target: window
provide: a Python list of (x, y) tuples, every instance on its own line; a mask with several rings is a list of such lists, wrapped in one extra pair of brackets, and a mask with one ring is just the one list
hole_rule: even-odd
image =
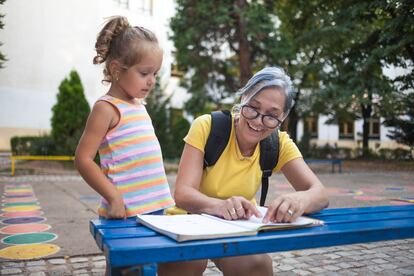
[(304, 119), (304, 133), (308, 133), (309, 134), (311, 138), (318, 138), (318, 115), (315, 116), (307, 117)]
[(339, 122), (339, 138), (342, 139), (353, 139), (354, 137), (354, 121), (342, 121), (344, 122)]
[(379, 139), (380, 137), (380, 118), (376, 117), (374, 117), (369, 119), (369, 138), (375, 139)]
[(129, 0), (114, 0), (118, 5), (119, 7), (127, 9), (129, 8)]
[(133, 9), (134, 10), (140, 13), (145, 14), (152, 15), (153, 13), (153, 0), (137, 0), (133, 1), (134, 6)]

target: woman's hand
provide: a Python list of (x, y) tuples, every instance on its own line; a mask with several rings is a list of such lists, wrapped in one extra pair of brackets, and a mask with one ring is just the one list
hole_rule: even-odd
[(295, 220), (304, 213), (307, 206), (308, 205), (308, 201), (306, 196), (306, 192), (294, 192), (288, 194), (282, 195), (278, 197), (268, 206), (268, 210), (263, 219), (263, 223), (272, 222), (278, 223), (283, 222), (283, 223), (290, 222)]
[(227, 220), (248, 219), (253, 215), (257, 217), (261, 216), (260, 212), (257, 209), (252, 203), (243, 197), (239, 196), (234, 196), (225, 200), (218, 200), (218, 204), (213, 208), (212, 213), (223, 218)]

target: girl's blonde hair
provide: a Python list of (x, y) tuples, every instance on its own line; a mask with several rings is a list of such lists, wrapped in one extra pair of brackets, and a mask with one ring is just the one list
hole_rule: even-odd
[(102, 82), (110, 83), (114, 80), (109, 69), (109, 65), (111, 61), (116, 60), (120, 62), (122, 68), (126, 69), (138, 63), (147, 52), (150, 46), (160, 49), (157, 38), (154, 33), (149, 30), (142, 27), (134, 26), (130, 25), (126, 17), (120, 16), (113, 16), (108, 19), (105, 25), (99, 33), (96, 40), (95, 47), (97, 54), (93, 59), (93, 64), (100, 64), (105, 63), (105, 67), (103, 71), (104, 75)]

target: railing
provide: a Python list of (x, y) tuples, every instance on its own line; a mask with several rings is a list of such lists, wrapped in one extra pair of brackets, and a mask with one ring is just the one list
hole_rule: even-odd
[(14, 176), (15, 172), (15, 161), (18, 160), (37, 160), (56, 161), (70, 161), (74, 160), (75, 157), (73, 156), (49, 156), (31, 155), (12, 155), (9, 157), (11, 161), (11, 176)]

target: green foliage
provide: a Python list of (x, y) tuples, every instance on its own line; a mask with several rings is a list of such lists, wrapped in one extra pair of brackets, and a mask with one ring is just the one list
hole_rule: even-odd
[[(0, 68), (4, 68), (3, 63), (7, 60), (4, 54), (0, 52)], [(0, 30), (3, 29), (4, 26), (3, 19), (5, 15), (4, 14), (0, 14)], [(3, 5), (5, 1), (6, 0), (0, 0), (0, 5)], [(0, 42), (0, 47), (3, 43)]]
[(158, 80), (154, 89), (146, 99), (147, 104), (146, 107), (151, 118), (156, 134), (161, 146), (164, 158), (169, 159), (176, 159), (180, 157), (184, 146), (183, 138), (187, 134), (189, 127), (189, 122), (182, 116), (182, 112), (177, 110), (172, 109), (169, 107), (170, 97), (165, 97), (159, 84), (159, 80)]
[(404, 144), (414, 149), (414, 92), (402, 96), (400, 103), (402, 107), (398, 108), (394, 107), (397, 111), (396, 113), (392, 114), (387, 118), (386, 117), (385, 123), (387, 126), (394, 127), (394, 129), (390, 131), (389, 137), (395, 140), (400, 143)]
[(76, 147), (84, 128), (90, 109), (89, 105), (85, 98), (84, 91), (80, 78), (76, 71), (72, 70), (69, 75), (69, 78), (65, 78), (61, 83), (59, 87), (59, 92), (57, 95), (57, 103), (53, 106), (52, 111), (53, 115), (51, 121), (52, 128), (51, 135), (56, 146), (56, 154), (69, 155), (74, 155)]
[(310, 140), (311, 142), (311, 136), (309, 133), (305, 132), (302, 137), (299, 143), (298, 142), (298, 147), (304, 158), (307, 158), (311, 157), (311, 145)]
[(277, 47), (277, 41), (268, 36), (274, 28), (271, 5), (257, 1), (236, 1), (230, 0), (220, 1), (219, 5), (216, 1), (202, 1), (178, 0), (176, 14), (172, 19), (170, 25), (173, 32), (172, 39), (176, 49), (176, 59), (179, 70), (186, 72), (182, 80), (182, 85), (187, 88), (192, 95), (191, 99), (187, 102), (185, 107), (187, 111), (194, 115), (205, 109), (210, 101), (219, 106), (221, 101), (231, 95), (247, 81), (254, 71), (270, 63), (267, 54), (271, 48)]
[[(172, 37), (177, 50), (176, 57), (179, 70), (184, 71), (183, 84), (193, 96), (186, 104), (186, 110), (194, 115), (203, 110), (210, 102), (219, 107), (220, 100), (230, 95), (240, 87), (251, 73), (266, 65), (278, 65), (284, 67), (292, 77), (297, 91), (296, 105), (290, 113), (288, 126), (291, 137), (295, 140), (296, 132), (296, 122), (301, 116), (311, 113), (324, 113), (331, 116), (332, 121), (362, 118), (364, 122), (363, 139), (364, 150), (368, 148), (368, 122), (371, 116), (380, 116), (393, 111), (388, 103), (396, 103), (396, 96), (405, 89), (413, 88), (414, 40), (414, 2), (409, 0), (396, 1), (374, 0), (359, 0), (339, 1), (315, 0), (245, 1), (226, 0), (219, 3), (215, 1), (203, 1), (177, 0), (177, 14), (171, 19)], [(391, 65), (406, 69), (404, 74), (391, 80), (383, 74), (383, 69)]]
[(16, 136), (11, 138), (10, 143), (11, 141), (11, 149), (13, 155), (53, 155), (55, 151), (55, 144), (50, 136), (24, 136), (18, 137)]

